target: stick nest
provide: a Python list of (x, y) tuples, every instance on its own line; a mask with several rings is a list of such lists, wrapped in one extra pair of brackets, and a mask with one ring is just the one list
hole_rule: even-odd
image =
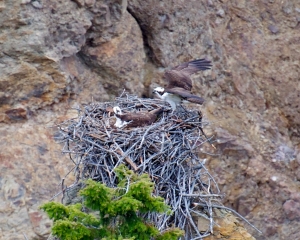
[[(166, 230), (172, 227), (178, 227), (185, 230), (185, 239), (200, 239), (212, 233), (213, 223), (212, 204), (217, 202), (221, 197), (217, 184), (204, 165), (204, 160), (198, 157), (201, 145), (208, 141), (203, 131), (203, 125), (201, 113), (197, 111), (186, 111), (179, 107), (173, 115), (167, 103), (156, 99), (146, 99), (124, 93), (113, 102), (92, 103), (79, 110), (78, 118), (67, 121), (60, 125), (60, 131), (62, 135), (62, 142), (64, 143), (63, 152), (69, 154), (70, 158), (75, 163), (74, 170), (77, 183), (84, 179), (91, 178), (112, 187), (117, 186), (117, 180), (114, 171), (115, 167), (121, 164), (125, 164), (131, 169), (140, 174), (147, 173), (155, 183), (154, 195), (163, 197), (173, 211), (172, 215), (153, 213), (147, 214), (146, 219), (152, 222), (162, 231)], [(126, 112), (150, 111), (162, 106), (165, 111), (153, 125), (128, 129), (124, 128), (119, 129), (114, 127), (115, 117), (110, 109), (117, 105)]]

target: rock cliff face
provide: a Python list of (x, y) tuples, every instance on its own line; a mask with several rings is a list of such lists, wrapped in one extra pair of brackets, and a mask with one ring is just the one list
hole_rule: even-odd
[(263, 231), (264, 236), (256, 236), (257, 239), (299, 239), (300, 215), (300, 80), (300, 4), (299, 0), (281, 1), (226, 1), (199, 0), (195, 1), (89, 0), (64, 1), (60, 0), (5, 0), (0, 2), (0, 139), (0, 187), (0, 239), (24, 239), (24, 234), (29, 239), (45, 239), (49, 233), (50, 221), (38, 210), (38, 206), (59, 191), (61, 179), (73, 168), (67, 157), (60, 153), (61, 147), (54, 141), (55, 131), (49, 127), (76, 114), (71, 108), (95, 100), (103, 101), (110, 100), (125, 89), (143, 96), (150, 96), (151, 88), (162, 83), (162, 68), (205, 56), (213, 62), (213, 69), (194, 77), (194, 93), (206, 98), (206, 104), (201, 108), (210, 126), (206, 131), (216, 135), (218, 150), (204, 149), (214, 154), (206, 156), (208, 166), (225, 194), (224, 204), (235, 209)]

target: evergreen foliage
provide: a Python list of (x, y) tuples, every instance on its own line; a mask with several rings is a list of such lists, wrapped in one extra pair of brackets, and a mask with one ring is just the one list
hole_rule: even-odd
[[(86, 181), (86, 187), (80, 191), (80, 195), (84, 197), (84, 202), (66, 206), (62, 204), (54, 202), (47, 203), (41, 206), (41, 207), (54, 222), (52, 233), (62, 240), (87, 240), (102, 239), (111, 240), (115, 239), (120, 240), (141, 240), (145, 239), (170, 240), (175, 240), (184, 235), (184, 231), (174, 228), (162, 233), (154, 226), (151, 223), (140, 217), (139, 213), (155, 212), (160, 213), (171, 213), (170, 208), (164, 203), (164, 199), (160, 197), (152, 197), (154, 186), (147, 174), (138, 175), (124, 166), (125, 165), (121, 165), (115, 169), (119, 181), (118, 188), (111, 188), (90, 179)], [(91, 213), (86, 213), (87, 209)]]

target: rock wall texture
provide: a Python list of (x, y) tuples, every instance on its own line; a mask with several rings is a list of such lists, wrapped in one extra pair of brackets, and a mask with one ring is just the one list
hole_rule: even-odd
[(77, 114), (71, 109), (92, 100), (101, 101), (111, 100), (124, 89), (150, 97), (152, 87), (164, 83), (161, 79), (163, 68), (204, 56), (213, 62), (213, 68), (194, 77), (194, 92), (207, 100), (201, 109), (210, 124), (206, 131), (215, 135), (217, 150), (207, 147), (202, 151), (208, 151), (207, 164), (225, 196), (224, 204), (235, 209), (263, 231), (263, 236), (255, 235), (256, 239), (300, 239), (300, 120), (300, 2), (296, 0), (273, 1), (261, 0), (252, 1), (240, 0), (192, 0), (188, 1), (174, 0), (167, 1), (151, 0), (1, 0), (0, 5), (0, 177), (0, 239), (46, 239), (49, 234), (50, 222), (37, 208), (41, 203), (48, 200), (60, 190), (60, 180), (73, 168), (67, 157), (61, 154), (61, 147), (54, 141), (55, 132), (51, 126)]

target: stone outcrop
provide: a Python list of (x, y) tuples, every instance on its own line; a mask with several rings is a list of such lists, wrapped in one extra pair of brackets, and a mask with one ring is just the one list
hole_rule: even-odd
[[(160, 78), (165, 67), (196, 58), (205, 57), (213, 61), (213, 69), (194, 76), (194, 93), (205, 98), (206, 102), (202, 109), (205, 119), (211, 124), (204, 130), (216, 136), (216, 151), (207, 144), (202, 150), (213, 154), (206, 155), (207, 164), (225, 196), (224, 204), (235, 209), (263, 231), (263, 236), (256, 235), (256, 239), (300, 239), (299, 229), (300, 147), (300, 87), (299, 83), (300, 56), (299, 52), (300, 4), (298, 0), (284, 1), (210, 1), (184, 1), (98, 0), (50, 1), (40, 0), (6, 0), (0, 2), (0, 137), (0, 182), (0, 239), (24, 239), (24, 234), (29, 239), (47, 239), (51, 222), (38, 210), (38, 206), (60, 191), (60, 181), (73, 167), (66, 155), (61, 155), (61, 146), (54, 141), (55, 130), (50, 127), (77, 114), (72, 108), (93, 100), (102, 101), (111, 100), (124, 89), (150, 97), (151, 87), (164, 83)], [(65, 184), (72, 183), (71, 173)]]
[(135, 20), (126, 10), (127, 2), (121, 0), (108, 2), (102, 1), (89, 1), (85, 2), (61, 1), (6, 1), (0, 7), (1, 32), (0, 37), (2, 51), (0, 55), (1, 62), (0, 101), (0, 122), (17, 122), (21, 120), (27, 120), (30, 115), (37, 110), (70, 98), (86, 90), (86, 101), (108, 99), (126, 89), (134, 89), (143, 92), (142, 72), (145, 56), (141, 31)]

